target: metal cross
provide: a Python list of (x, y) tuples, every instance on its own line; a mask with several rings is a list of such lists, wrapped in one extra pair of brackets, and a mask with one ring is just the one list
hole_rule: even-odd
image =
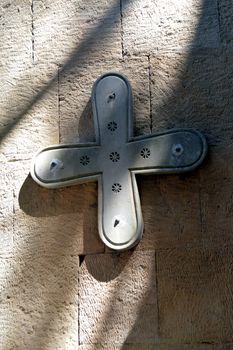
[(190, 171), (200, 165), (207, 152), (207, 144), (205, 139), (199, 132), (189, 129), (180, 129), (142, 137), (133, 137), (132, 96), (130, 84), (126, 78), (116, 73), (102, 75), (95, 83), (92, 92), (92, 101), (96, 139), (96, 143), (61, 145), (46, 148), (36, 153), (31, 170), (31, 175), (38, 184), (48, 188), (55, 188), (88, 181), (98, 181), (98, 222), (99, 234), (103, 242), (112, 249), (119, 250), (127, 249), (135, 245), (142, 238), (143, 224), (139, 194), (135, 174), (144, 174), (179, 173)]

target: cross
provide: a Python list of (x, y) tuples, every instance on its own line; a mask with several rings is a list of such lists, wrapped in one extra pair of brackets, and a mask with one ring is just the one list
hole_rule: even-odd
[(132, 98), (131, 86), (126, 78), (116, 73), (110, 73), (102, 76), (95, 82), (92, 92), (92, 101), (95, 131), (96, 142), (81, 144), (58, 145), (40, 150), (35, 156), (31, 168), (31, 175), (38, 184), (48, 188), (54, 188), (66, 186), (88, 181), (98, 181), (98, 226), (100, 238), (109, 247), (116, 250), (123, 250), (128, 249), (138, 243), (142, 236), (143, 230), (143, 222), (136, 178), (136, 174), (180, 173), (190, 171), (194, 169), (201, 164), (207, 152), (207, 144), (204, 136), (197, 131), (189, 129), (177, 129), (147, 136), (133, 137)]

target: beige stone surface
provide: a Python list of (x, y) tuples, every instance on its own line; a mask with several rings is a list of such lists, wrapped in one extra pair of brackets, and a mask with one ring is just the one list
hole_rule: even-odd
[(213, 349), (214, 350), (232, 350), (233, 348), (233, 344), (231, 343), (232, 344), (228, 343), (230, 344), (219, 344), (214, 346)]
[(232, 63), (232, 50), (207, 50), (197, 51), (185, 54), (176, 53), (160, 54), (151, 57), (151, 68), (152, 76), (151, 80), (152, 100), (153, 131), (168, 129), (174, 127), (184, 127), (195, 128), (203, 132), (207, 136), (209, 145), (228, 144), (232, 144), (232, 135), (233, 125), (231, 116), (233, 107), (233, 102), (231, 98), (233, 91)]
[(100, 60), (110, 56), (121, 57), (122, 53), (121, 45), (120, 10), (120, 6), (119, 1), (111, 0), (90, 0), (87, 2), (84, 0), (77, 1), (73, 0), (66, 2), (59, 0), (51, 1), (47, 0), (33, 1), (33, 25), (35, 62), (44, 63), (48, 65), (56, 64), (63, 65), (79, 66), (81, 69), (80, 59), (84, 61), (90, 57)]
[[(1, 46), (1, 52), (0, 73), (1, 77), (0, 86), (1, 93), (0, 106), (0, 160), (25, 159), (31, 158), (33, 154), (37, 149), (51, 143), (58, 142), (58, 136), (57, 87), (56, 76), (49, 70), (45, 71), (45, 66), (41, 65), (37, 67), (33, 66), (33, 53), (32, 2), (28, 0), (5, 1), (1, 1), (0, 10)], [(54, 84), (50, 84), (52, 80)]]
[(199, 181), (199, 176), (197, 170), (194, 174), (178, 175), (166, 175), (140, 176), (138, 182), (142, 208), (142, 212), (144, 221), (144, 231), (142, 240), (136, 248), (140, 250), (155, 249), (160, 249), (176, 247), (199, 245), (202, 237), (201, 232), (200, 194)]
[[(80, 345), (79, 348), (81, 350), (213, 350), (213, 346), (209, 344), (201, 345), (184, 345), (180, 344), (170, 345), (169, 344), (163, 345), (155, 344), (151, 345), (147, 344), (117, 344), (119, 345), (113, 344), (100, 345), (94, 344), (86, 344), (84, 345)], [(225, 349), (229, 350), (231, 348), (227, 348)], [(222, 349), (225, 350), (224, 346)]]
[(107, 344), (131, 343), (154, 344), (157, 342), (158, 333), (158, 327), (156, 293), (155, 252), (127, 252), (120, 254), (110, 254), (86, 256), (80, 268), (80, 344), (98, 344), (102, 345)]
[(51, 144), (58, 143), (59, 139), (58, 96), (57, 78), (50, 72), (45, 72), (43, 66), (28, 66), (23, 72), (21, 77), (8, 77), (7, 83), (2, 86), (3, 94), (0, 103), (0, 136), (1, 140), (0, 149), (0, 160), (5, 161), (3, 160), (31, 159), (34, 154), (40, 148), (45, 147)]
[(29, 170), (31, 161), (15, 162), (9, 170), (14, 173), (14, 184), (15, 198), (14, 202), (15, 214), (15, 222), (14, 226), (15, 230), (14, 238), (15, 244), (15, 249), (23, 254), (30, 254), (32, 250), (38, 255), (45, 252), (52, 252), (65, 255), (69, 254), (73, 255), (91, 253), (104, 252), (104, 247), (99, 238), (97, 227), (97, 195), (96, 184), (88, 184), (73, 186), (68, 188), (51, 190), (40, 187), (33, 181), (29, 175)]
[[(30, 0), (20, 0), (12, 1), (2, 0), (0, 6), (0, 20), (1, 38), (0, 71), (0, 89), (1, 93), (0, 104), (0, 140), (2, 140), (14, 124), (20, 110), (20, 106), (24, 105), (26, 91), (17, 91), (17, 84), (21, 85), (19, 89), (21, 90), (26, 83), (20, 84), (21, 80), (24, 76), (24, 73), (28, 66), (30, 66), (32, 62), (32, 51), (31, 28), (32, 15), (31, 14), (31, 4)], [(1, 144), (0, 153), (0, 160), (4, 159), (3, 153), (10, 151), (10, 142), (8, 142), (3, 150)], [(16, 145), (13, 144), (11, 152), (15, 154), (17, 151)]]
[(233, 303), (232, 292), (232, 245), (225, 247), (219, 247), (214, 249), (206, 248), (197, 248), (173, 249), (159, 252), (157, 256), (158, 290), (160, 330), (160, 334), (162, 343), (217, 343), (232, 342), (232, 307)]
[(202, 239), (205, 245), (211, 245), (218, 246), (231, 244), (233, 241), (233, 233), (232, 229), (233, 223), (233, 192), (232, 188), (233, 174), (232, 164), (233, 158), (232, 149), (232, 145), (225, 145), (211, 148), (207, 164), (201, 171), (200, 184), (200, 202), (202, 217)]
[(108, 58), (101, 61), (95, 61), (89, 60), (83, 64), (81, 68), (78, 68), (64, 74), (60, 74), (59, 94), (60, 104), (60, 130), (61, 142), (69, 143), (95, 141), (92, 114), (92, 107), (90, 102), (92, 87), (98, 77), (107, 72), (117, 72), (126, 76), (130, 81), (133, 91), (135, 126), (135, 134), (150, 133), (150, 128), (151, 118), (150, 120), (149, 72), (148, 59), (145, 57), (140, 58), (121, 60)]
[(35, 251), (31, 250), (30, 255), (17, 254), (11, 259), (1, 259), (0, 264), (0, 326), (0, 345), (1, 349), (15, 349), (19, 350), (30, 349), (41, 350), (60, 349), (77, 350), (78, 328), (78, 273), (79, 257), (67, 255), (52, 252), (38, 255)]
[[(21, 76), (23, 69), (32, 62), (32, 50), (31, 29), (32, 25), (31, 0), (16, 0), (12, 1), (6, 0), (2, 0), (0, 6), (0, 17), (1, 39), (1, 60), (0, 64), (1, 82), (2, 83), (6, 77), (15, 79), (17, 77)], [(3, 84), (2, 87), (4, 86), (4, 92), (6, 92), (6, 88)], [(3, 94), (2, 88), (1, 91)]]
[(158, 51), (172, 51), (187, 50), (193, 47), (204, 47), (209, 48), (216, 47), (219, 41), (218, 26), (217, 0), (211, 0), (204, 1), (200, 0), (163, 0), (159, 1), (141, 0), (132, 1), (122, 0), (123, 38), (124, 53), (127, 55), (144, 53), (149, 54)]
[(0, 162), (1, 173), (0, 180), (0, 257), (7, 257), (12, 254), (13, 242), (13, 230), (14, 232), (13, 225), (14, 225), (13, 220), (13, 210), (14, 212), (13, 197), (12, 174), (8, 170), (5, 164)]

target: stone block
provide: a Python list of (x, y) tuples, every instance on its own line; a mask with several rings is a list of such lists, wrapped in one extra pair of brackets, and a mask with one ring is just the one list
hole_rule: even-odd
[(13, 211), (14, 213), (13, 196), (12, 175), (8, 168), (8, 163), (0, 163), (1, 170), (0, 185), (0, 257), (8, 257), (11, 255), (13, 246), (13, 234), (14, 228)]
[[(32, 25), (31, 0), (16, 0), (14, 1), (2, 0), (0, 7), (0, 17), (1, 39), (1, 60), (0, 64), (1, 84), (4, 82), (3, 78), (7, 77), (9, 82), (10, 78), (14, 79), (20, 77), (22, 72), (28, 64), (31, 64), (32, 60)], [(1, 94), (7, 93), (4, 84), (1, 86)], [(4, 86), (4, 92), (2, 88)]]
[[(155, 344), (151, 345), (147, 344), (124, 344), (98, 345), (96, 343), (94, 349), (97, 350), (213, 350), (213, 349), (212, 345), (190, 345), (192, 344), (186, 345), (175, 344), (173, 345), (165, 345)], [(93, 345), (89, 344), (90, 345), (86, 344), (87, 345), (80, 345), (79, 349), (82, 350), (93, 350)], [(228, 350), (231, 348), (227, 349)]]
[(72, 257), (68, 254), (59, 256), (52, 256), (41, 254), (36, 256), (32, 251), (30, 255), (15, 254), (13, 258), (7, 259), (1, 259), (0, 264), (0, 321), (1, 325), (0, 330), (0, 345), (2, 349), (15, 349), (19, 350), (28, 349), (42, 350), (40, 349), (52, 350), (59, 349), (76, 350), (78, 346), (78, 273), (79, 259), (76, 255)]
[(233, 189), (232, 191), (233, 174), (232, 163), (233, 159), (232, 146), (230, 145), (225, 146), (211, 147), (207, 165), (202, 169), (200, 179), (200, 204), (202, 227), (202, 240), (205, 245), (226, 246), (233, 242), (233, 234), (232, 230), (233, 220)]
[(215, 345), (213, 346), (213, 350), (232, 350), (233, 348), (233, 344), (231, 343), (227, 344), (221, 344)]
[(48, 146), (51, 144), (58, 143), (59, 139), (58, 97), (57, 91), (58, 89), (56, 76), (54, 77), (52, 73), (45, 72), (43, 66), (28, 66), (22, 73), (21, 78), (11, 78), (4, 86), (4, 94), (0, 104), (0, 120), (1, 118), (0, 131), (1, 140), (0, 149), (0, 161), (26, 159), (31, 158), (40, 148)]
[(99, 238), (97, 227), (97, 190), (95, 184), (91, 184), (79, 185), (61, 189), (46, 189), (36, 184), (29, 175), (29, 170), (31, 161), (23, 162), (15, 162), (11, 169), (14, 174), (15, 200), (15, 232), (14, 236), (15, 250), (25, 255), (33, 253), (36, 255), (43, 253), (57, 255), (59, 256), (68, 254), (73, 255), (91, 253), (103, 252), (104, 247)]
[(233, 102), (230, 97), (233, 92), (233, 85), (232, 66), (230, 63), (233, 57), (231, 51), (212, 50), (196, 51), (189, 54), (158, 54), (151, 58), (151, 87), (152, 103), (153, 131), (182, 127), (195, 128), (204, 133), (207, 137), (209, 145), (228, 144), (232, 144), (232, 136), (233, 124), (231, 116), (233, 108)]
[(219, 45), (219, 30), (218, 23), (217, 0), (208, 0), (204, 1), (200, 0), (184, 0), (180, 1), (172, 0), (163, 0), (158, 2), (147, 0), (138, 0), (134, 1), (122, 0), (123, 43), (124, 55), (139, 54), (149, 54), (158, 51), (172, 51), (189, 50), (192, 48), (200, 47), (211, 48)]
[(48, 0), (42, 0), (40, 1), (33, 1), (33, 13), (35, 62), (47, 64), (49, 66), (56, 64), (63, 66), (73, 66), (81, 68), (83, 62), (91, 57), (94, 59), (100, 59), (111, 56), (118, 57), (122, 56), (120, 28), (120, 4), (114, 0), (109, 1), (105, 0), (90, 0), (87, 4), (85, 0), (77, 1), (73, 0), (65, 3), (61, 0), (56, 0), (52, 2)]
[(168, 343), (172, 344), (177, 343), (205, 343), (209, 344), (216, 343), (232, 342), (232, 307), (233, 303), (232, 292), (232, 252), (233, 248), (230, 244), (228, 247), (211, 249), (209, 248), (198, 248), (172, 249), (158, 252), (157, 257), (158, 289), (158, 299), (161, 343)]
[(179, 175), (160, 175), (142, 176), (138, 179), (139, 191), (141, 199), (142, 211), (144, 223), (144, 231), (142, 239), (137, 249), (141, 250), (154, 249), (163, 249), (175, 247), (193, 246), (199, 245), (202, 237), (201, 231), (200, 202), (199, 175), (197, 171), (193, 174)]
[(29, 76), (23, 81), (25, 72), (32, 63), (32, 36), (31, 32), (32, 26), (31, 0), (18, 0), (14, 1), (2, 0), (0, 7), (1, 48), (0, 73), (1, 78), (0, 85), (1, 96), (0, 103), (0, 160), (3, 160), (6, 153), (16, 154), (20, 145), (15, 142), (15, 134), (11, 139), (11, 143), (5, 143), (5, 148), (2, 143), (9, 137), (8, 133), (13, 129), (22, 110), (26, 113), (25, 106), (29, 92), (28, 90)]
[(90, 344), (94, 347), (108, 345), (110, 349), (111, 347), (118, 344), (135, 344), (142, 343), (145, 347), (149, 344), (156, 344), (158, 335), (158, 328), (156, 292), (155, 256), (154, 252), (127, 252), (120, 254), (114, 254), (94, 255), (86, 256), (81, 266), (80, 271), (80, 344), (84, 346)]

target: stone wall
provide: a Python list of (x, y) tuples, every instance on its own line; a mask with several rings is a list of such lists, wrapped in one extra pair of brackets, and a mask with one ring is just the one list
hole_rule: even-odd
[[(233, 0), (38, 0), (2, 0), (0, 6), (1, 43), (0, 48), (0, 137), (0, 346), (1, 350), (86, 350), (99, 349), (120, 350), (233, 350), (233, 279), (232, 275), (233, 255), (233, 118)], [(98, 237), (97, 224), (97, 183), (91, 183), (55, 190), (47, 190), (34, 183), (29, 174), (31, 158), (39, 148), (58, 143), (91, 142), (94, 138), (90, 100), (91, 86), (98, 76), (109, 71), (121, 72), (128, 77), (132, 85), (134, 98), (135, 135), (147, 134), (175, 127), (194, 127), (206, 135), (210, 147), (208, 158), (201, 168), (190, 174), (183, 175), (137, 176), (145, 226), (143, 239), (136, 248), (124, 253), (117, 254), (104, 247)]]

